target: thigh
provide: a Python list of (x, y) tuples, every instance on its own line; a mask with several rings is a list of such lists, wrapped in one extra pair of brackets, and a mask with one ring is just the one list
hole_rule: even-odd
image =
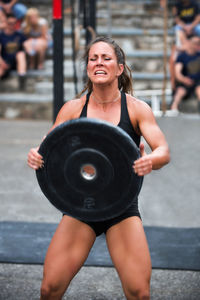
[(65, 291), (65, 290), (72, 279), (84, 263), (95, 240), (96, 236), (92, 229), (88, 225), (81, 222), (71, 217), (64, 215), (53, 237), (47, 252), (44, 265), (44, 277), (43, 282), (52, 285), (60, 287)]
[(108, 248), (113, 262), (117, 270), (122, 283), (124, 290), (133, 288), (138, 289), (149, 287), (150, 280), (151, 274), (151, 261), (148, 246), (141, 219), (138, 217), (131, 217), (126, 219), (112, 227), (108, 230), (106, 236)]
[(47, 48), (48, 44), (47, 40), (46, 40), (42, 38), (37, 38), (36, 41), (35, 45), (35, 49), (36, 51), (45, 50)]
[(198, 99), (200, 99), (200, 85), (197, 85), (195, 89), (195, 93), (196, 93)]
[(184, 97), (189, 94), (190, 90), (190, 88), (182, 85), (180, 83), (176, 83), (176, 95), (177, 93), (180, 97)]
[(6, 62), (1, 56), (0, 59), (0, 68), (5, 69), (3, 70), (8, 70), (9, 69), (11, 65)]

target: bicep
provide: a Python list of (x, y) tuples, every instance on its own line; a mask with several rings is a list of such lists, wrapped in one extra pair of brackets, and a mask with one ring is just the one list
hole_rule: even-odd
[(69, 103), (65, 103), (60, 110), (53, 125), (53, 126), (50, 131), (61, 124), (71, 119), (70, 116), (69, 105), (70, 107)]
[(177, 74), (181, 74), (183, 68), (183, 64), (179, 62), (178, 61), (175, 65), (175, 72), (176, 76)]
[(65, 103), (60, 110), (56, 118), (55, 122), (50, 130), (51, 131), (56, 127), (67, 121), (77, 118), (79, 116), (79, 112), (81, 108), (81, 105), (76, 102), (78, 101), (74, 100), (70, 100)]
[(163, 146), (167, 146), (167, 143), (164, 135), (157, 123), (153, 114), (152, 110), (149, 108), (144, 112), (141, 120), (139, 123), (139, 127), (142, 135), (150, 147), (152, 151), (159, 147)]

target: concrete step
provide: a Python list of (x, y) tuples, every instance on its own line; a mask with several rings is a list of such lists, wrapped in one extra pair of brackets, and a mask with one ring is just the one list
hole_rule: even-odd
[[(142, 36), (146, 35), (151, 36), (159, 35), (157, 36), (163, 36), (163, 29), (159, 28), (159, 29), (150, 28), (146, 29), (138, 28), (131, 27), (133, 28), (122, 27), (120, 26), (119, 28), (113, 27), (111, 30), (111, 32), (112, 36), (119, 37), (117, 36), (131, 37), (137, 35)], [(97, 29), (97, 34), (100, 35), (107, 35), (107, 30), (106, 26), (98, 26)], [(71, 36), (71, 29), (69, 28), (64, 28), (64, 35), (67, 36)], [(172, 29), (168, 29), (168, 35), (172, 35), (174, 34), (174, 30)], [(84, 34), (84, 30), (82, 30), (81, 33)]]
[[(31, 71), (27, 73), (27, 83), (26, 92), (33, 93), (37, 92), (42, 95), (46, 94), (51, 93), (52, 89), (53, 72), (50, 68), (43, 71)], [(162, 88), (163, 74), (162, 72), (141, 72), (133, 71), (133, 83), (135, 89), (158, 89)], [(8, 91), (12, 94), (18, 91), (18, 79), (17, 75), (15, 71), (13, 71), (12, 76), (3, 82), (4, 90), (2, 87), (1, 91), (4, 92)], [(71, 94), (72, 95), (70, 86), (73, 86), (73, 79), (72, 75), (73, 75), (72, 69), (65, 68), (65, 76), (64, 80), (67, 87), (66, 90), (67, 99), (71, 98)], [(83, 78), (81, 70), (77, 68), (78, 80), (78, 90), (80, 91), (82, 88), (82, 78)], [(169, 73), (167, 79), (167, 87), (170, 88)], [(0, 97), (1, 100), (1, 94)], [(70, 95), (70, 97), (67, 96)]]
[[(163, 80), (163, 73), (161, 72), (154, 72), (156, 73), (148, 72), (133, 72), (133, 79), (136, 80)], [(27, 77), (36, 77), (34, 78), (40, 77), (48, 79), (52, 79), (53, 75), (53, 71), (51, 69), (47, 70), (40, 70), (28, 71), (27, 73)], [(72, 74), (70, 74), (72, 71), (73, 70), (65, 69), (65, 71), (64, 75), (66, 80), (72, 80)], [(16, 71), (11, 72), (12, 76), (17, 76), (17, 75)], [(167, 76), (168, 80), (169, 78), (169, 73)]]
[[(103, 36), (107, 36), (108, 34), (121, 45), (127, 42), (131, 44), (133, 49), (142, 50), (147, 50), (145, 49), (153, 50), (162, 51), (163, 47), (163, 29), (154, 29), (150, 28), (144, 29), (131, 27), (127, 25), (127, 27), (112, 27), (110, 33), (108, 27), (104, 26), (105, 27), (97, 27), (97, 35)], [(71, 32), (70, 28), (64, 28), (64, 42), (65, 48), (71, 48)], [(174, 41), (174, 30), (169, 28), (168, 33), (167, 42), (167, 46), (169, 50)], [(82, 39), (81, 44), (84, 45), (84, 29), (81, 33)]]
[[(52, 120), (52, 114), (53, 100), (52, 91), (43, 95), (40, 93), (31, 94), (23, 93), (7, 94), (9, 93), (0, 94), (0, 118), (13, 119), (21, 118), (26, 119), (37, 119), (46, 120), (44, 119)], [(134, 95), (140, 99), (144, 101), (150, 105), (152, 104), (152, 94), (156, 95), (157, 91), (154, 93), (151, 91), (144, 91), (135, 91)], [(68, 85), (70, 86), (64, 85), (68, 88), (68, 92), (71, 88), (71, 95), (65, 96), (65, 101), (75, 98), (73, 94), (73, 85)], [(157, 98), (157, 104), (161, 101), (160, 97)], [(46, 91), (48, 91), (48, 87), (46, 85)], [(169, 103), (169, 98), (167, 98), (167, 103)], [(44, 88), (44, 83), (42, 83), (42, 84)], [(160, 95), (158, 92), (158, 96)]]
[[(134, 54), (134, 49), (133, 52), (129, 53), (131, 55), (127, 55), (127, 59), (126, 61), (128, 66), (135, 72), (162, 72), (163, 70), (163, 57), (162, 53), (158, 53), (157, 57), (154, 52), (152, 56), (153, 57), (149, 57), (144, 55), (138, 55)], [(69, 57), (64, 61), (64, 68), (67, 69), (70, 74), (74, 73), (73, 72), (73, 68), (72, 61)], [(79, 59), (76, 62), (77, 70), (79, 73), (83, 70), (85, 65), (83, 60)], [(53, 61), (49, 59), (45, 61), (45, 69), (49, 70), (53, 68)], [(161, 54), (160, 56), (158, 55)]]
[[(51, 94), (52, 96), (53, 92), (53, 84), (54, 83), (50, 82), (45, 81), (47, 82), (42, 82), (36, 83), (35, 90), (36, 94), (42, 95), (44, 97), (49, 94), (49, 95)], [(68, 100), (75, 98), (75, 90), (74, 83), (72, 82), (65, 82), (64, 85), (64, 91), (65, 99)], [(79, 84), (79, 91), (84, 87)]]
[[(136, 49), (132, 48), (132, 43), (131, 45), (130, 41), (124, 41), (123, 46), (124, 51), (126, 55), (127, 59), (138, 58), (163, 58), (163, 50), (158, 50), (140, 49)], [(71, 59), (72, 57), (72, 50), (69, 48), (65, 48), (63, 52), (64, 54), (64, 58), (67, 59)], [(53, 49), (49, 49), (47, 53), (47, 58), (49, 59), (51, 58), (52, 60), (53, 53)], [(168, 57), (170, 56), (170, 52), (168, 49), (167, 55)]]
[[(162, 89), (163, 83), (160, 79), (160, 81), (153, 81), (155, 82), (148, 80), (144, 81), (138, 80), (133, 80), (133, 83), (134, 91), (152, 89)], [(48, 95), (53, 93), (53, 83), (51, 82), (46, 81), (42, 82), (36, 83), (35, 88), (35, 93), (39, 94), (40, 95)], [(64, 92), (65, 98), (66, 100), (73, 99), (75, 96), (75, 92), (74, 83), (70, 82), (65, 82), (64, 85)], [(79, 81), (78, 86), (78, 92), (80, 92), (83, 88), (83, 86), (82, 81)], [(167, 85), (168, 89), (170, 89), (171, 88), (170, 83), (168, 80)], [(0, 98), (1, 100), (1, 95)]]
[[(97, 22), (98, 26), (105, 26), (109, 24), (116, 28), (128, 26), (137, 28), (146, 29), (152, 28), (153, 29), (162, 29), (164, 25), (164, 23), (163, 12), (159, 10), (150, 13), (148, 12), (131, 9), (132, 10), (112, 10), (111, 12), (111, 16), (109, 15), (107, 10), (102, 10), (97, 13)], [(168, 21), (168, 27), (169, 29), (173, 27), (174, 22), (174, 18), (170, 15), (169, 14)]]

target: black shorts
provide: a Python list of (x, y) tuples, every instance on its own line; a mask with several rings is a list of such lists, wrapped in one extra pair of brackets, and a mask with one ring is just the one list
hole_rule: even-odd
[(195, 90), (199, 85), (200, 87), (200, 82), (199, 79), (196, 83), (195, 81), (195, 84), (191, 86), (187, 86), (180, 82), (176, 82), (176, 88), (181, 87), (182, 87), (186, 90), (186, 94), (184, 98), (187, 98), (188, 97), (195, 92)]
[(107, 230), (114, 225), (126, 219), (127, 218), (135, 216), (139, 217), (141, 220), (141, 217), (138, 208), (138, 200), (135, 201), (129, 206), (127, 210), (120, 215), (111, 219), (103, 221), (95, 222), (86, 222), (82, 220), (79, 220), (86, 224), (90, 226), (94, 231), (97, 237), (103, 233), (106, 233)]

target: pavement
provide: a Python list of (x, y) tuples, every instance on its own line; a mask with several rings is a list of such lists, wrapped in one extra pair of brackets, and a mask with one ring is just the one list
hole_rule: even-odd
[[(200, 206), (199, 198), (200, 190), (199, 180), (200, 170), (200, 161), (199, 157), (200, 149), (199, 129), (200, 125), (200, 116), (193, 114), (182, 114), (176, 118), (162, 117), (157, 119), (159, 125), (165, 134), (171, 150), (171, 163), (167, 166), (146, 176), (140, 196), (139, 204), (144, 226), (187, 227), (200, 227), (200, 220), (199, 216)], [(0, 168), (1, 172), (0, 181), (0, 221), (14, 221), (58, 223), (62, 215), (53, 207), (43, 195), (39, 188), (34, 171), (28, 168), (26, 162), (27, 154), (30, 148), (38, 145), (51, 126), (51, 122), (41, 121), (30, 121), (20, 120), (12, 121), (1, 119), (0, 124)], [(118, 276), (114, 268), (94, 267), (83, 267), (74, 279), (63, 299), (101, 300), (121, 300), (125, 299)], [(151, 284), (151, 300), (200, 300), (200, 272), (177, 270), (169, 270), (153, 269)], [(39, 299), (39, 292), (42, 275), (42, 265), (0, 264), (0, 300), (32, 300)]]

